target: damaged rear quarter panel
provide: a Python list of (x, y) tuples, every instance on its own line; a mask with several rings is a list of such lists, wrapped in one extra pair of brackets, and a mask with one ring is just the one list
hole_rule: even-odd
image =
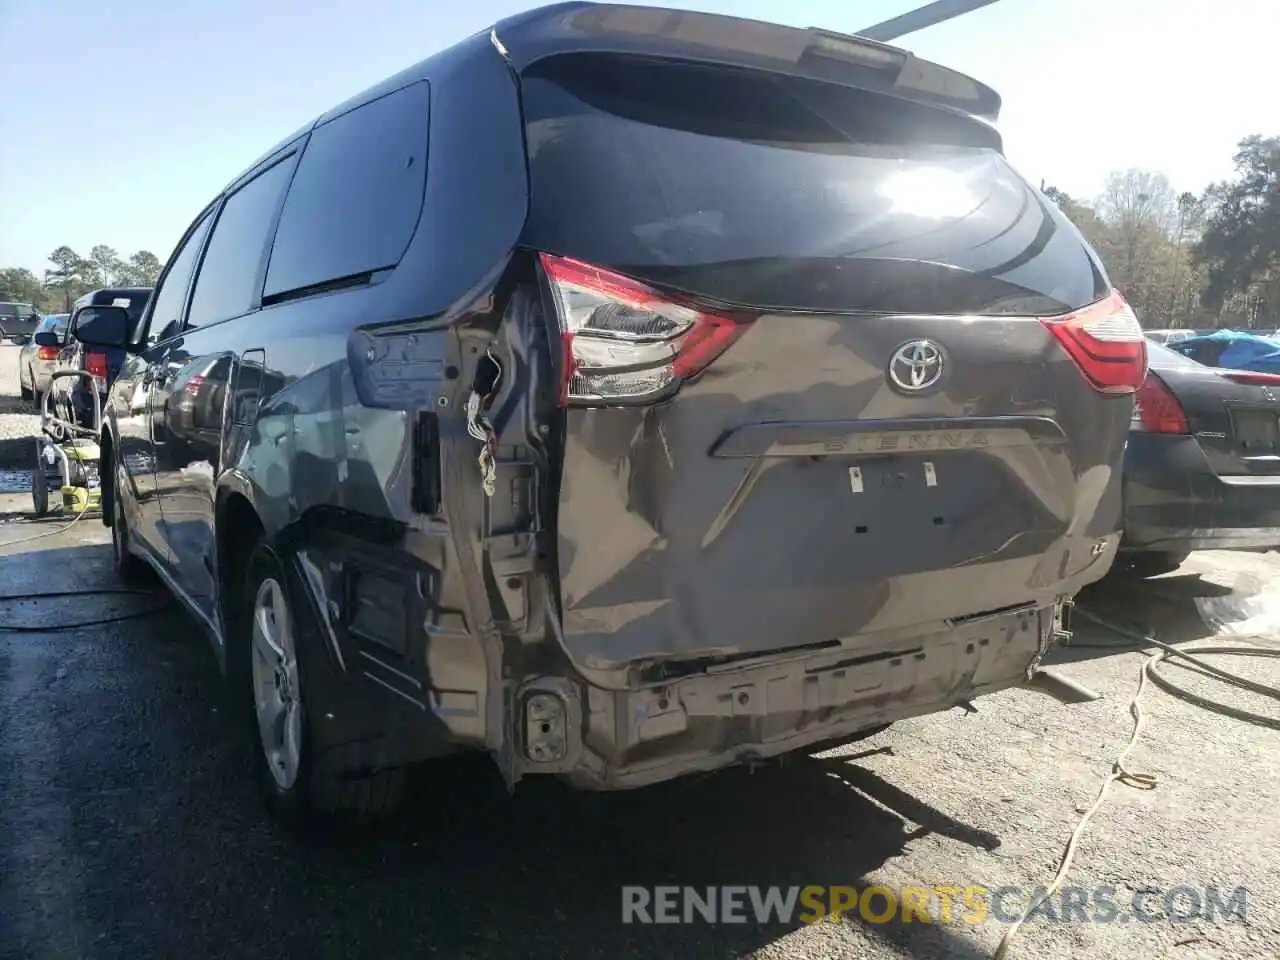
[[(363, 286), (272, 304), (253, 314), (194, 332), (192, 349), (234, 352), (241, 360), (233, 377), (240, 386), (240, 416), (229, 428), (217, 496), (241, 495), (252, 504), (271, 539), (298, 547), (302, 585), (310, 592), (329, 636), (330, 662), (341, 673), (362, 674), (393, 701), (436, 716), (445, 736), (477, 746), (493, 746), (501, 728), (501, 646), (494, 639), (481, 566), (482, 508), (471, 500), (479, 488), (474, 441), (466, 434), (462, 408), (477, 356), (469, 353), (467, 330), (494, 331), (500, 322), (498, 289), (525, 218), (527, 191), (517, 89), (509, 68), (483, 34), (464, 42), (357, 97), (348, 107), (425, 78), (431, 86), (430, 138), (423, 214), (400, 264)], [(362, 576), (371, 596), (404, 596), (413, 616), (371, 628), (404, 636), (358, 639), (350, 628), (361, 604), (350, 592)], [(440, 500), (436, 510), (414, 509), (415, 472), (428, 463), (438, 473)], [(435, 417), (434, 433), (421, 430), (423, 416)]]

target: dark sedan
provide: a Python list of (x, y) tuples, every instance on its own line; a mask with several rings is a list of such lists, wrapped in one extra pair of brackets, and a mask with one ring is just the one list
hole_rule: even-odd
[(1124, 466), (1124, 534), (1117, 569), (1149, 577), (1175, 570), (1193, 549), (1261, 550), (1280, 547), (1280, 375), (1208, 367), (1155, 343), (1149, 343), (1149, 372), (1135, 406)]

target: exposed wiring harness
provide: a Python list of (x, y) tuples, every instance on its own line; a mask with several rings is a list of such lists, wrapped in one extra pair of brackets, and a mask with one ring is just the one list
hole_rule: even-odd
[(1166, 660), (1222, 682), (1280, 701), (1280, 689), (1220, 669), (1201, 659), (1202, 655), (1212, 655), (1280, 658), (1280, 649), (1243, 646), (1205, 646), (1186, 651), (1158, 640), (1151, 634), (1115, 623), (1077, 606), (1075, 614), (1128, 641), (1124, 643), (1072, 644), (1077, 647), (1121, 650), (1154, 647), (1142, 664), (1136, 689), (1129, 703), (1133, 724), (1129, 739), (1113, 764), (1112, 771), (1103, 782), (1091, 806), (1083, 813), (1067, 843), (1057, 872), (1048, 887), (1030, 903), (1022, 918), (1012, 924), (1004, 934), (994, 956), (996, 960), (1006, 960), (1011, 944), (1025, 920), (1042, 904), (1055, 894), (1066, 879), (1085, 829), (1100, 808), (1111, 786), (1117, 782), (1142, 790), (1155, 790), (1157, 783), (1154, 774), (1133, 772), (1125, 766), (1128, 756), (1137, 744), (1145, 721), (1141, 706), (1141, 699), (1148, 679), (1171, 694), (1210, 711), (1274, 729), (1280, 729), (1280, 720), (1208, 699), (1191, 693), (1172, 683), (1154, 668)]

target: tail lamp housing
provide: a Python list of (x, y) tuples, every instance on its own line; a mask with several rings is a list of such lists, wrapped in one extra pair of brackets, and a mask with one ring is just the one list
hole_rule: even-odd
[(1132, 309), (1118, 292), (1070, 314), (1040, 320), (1070, 356), (1091, 386), (1100, 393), (1112, 395), (1134, 394), (1143, 386), (1147, 372), (1146, 338)]
[(687, 298), (657, 290), (633, 278), (575, 259), (544, 253), (538, 255), (552, 292), (561, 341), (562, 361), (560, 392), (560, 406), (590, 406), (642, 403), (666, 397), (703, 371), (746, 331), (750, 318), (725, 312), (713, 312)]
[(1155, 371), (1147, 372), (1142, 386), (1138, 389), (1130, 427), (1132, 431), (1161, 434), (1190, 435), (1190, 428), (1185, 412), (1177, 398)]
[(37, 359), (41, 361), (51, 361), (57, 359), (59, 352), (58, 348), (51, 346), (39, 346), (36, 353)]
[(108, 378), (108, 369), (107, 354), (96, 351), (86, 351), (84, 355), (85, 370), (98, 380), (100, 386), (105, 386)]

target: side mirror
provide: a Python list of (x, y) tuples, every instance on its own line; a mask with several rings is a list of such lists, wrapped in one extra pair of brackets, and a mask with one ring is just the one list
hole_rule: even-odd
[(62, 345), (56, 332), (52, 331), (41, 331), (34, 334), (33, 341), (37, 346), (46, 347), (59, 347)]
[(129, 334), (129, 320), (127, 311), (119, 306), (86, 306), (75, 317), (74, 338), (86, 346), (112, 348), (122, 348), (126, 346)]

